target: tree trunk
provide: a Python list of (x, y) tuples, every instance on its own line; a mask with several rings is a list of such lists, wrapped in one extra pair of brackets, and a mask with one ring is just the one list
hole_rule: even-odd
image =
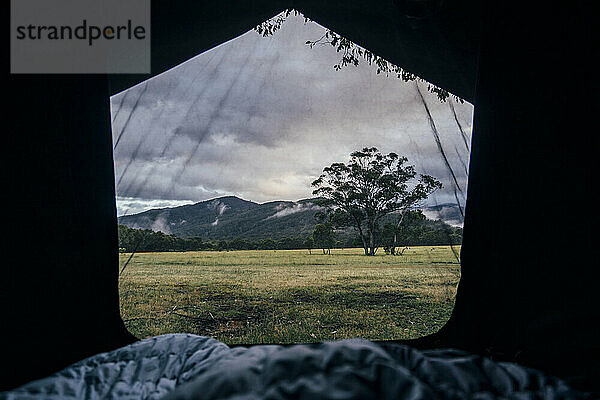
[(365, 255), (368, 256), (369, 254), (368, 245), (366, 240), (362, 232), (362, 230), (359, 231), (363, 245), (363, 248), (365, 252)]
[(369, 254), (368, 250), (368, 246), (364, 235), (361, 227), (361, 223), (360, 220), (355, 217), (354, 218), (355, 226), (357, 229), (359, 233), (363, 245), (364, 253), (365, 251), (365, 256), (368, 256)]
[(366, 240), (364, 235), (363, 234), (362, 229), (359, 229), (359, 233), (363, 244), (363, 248), (366, 256), (370, 255), (369, 254), (369, 248)]

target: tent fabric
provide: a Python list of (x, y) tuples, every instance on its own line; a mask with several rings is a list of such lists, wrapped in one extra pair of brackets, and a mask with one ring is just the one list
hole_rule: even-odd
[[(597, 241), (584, 205), (589, 203), (596, 157), (591, 157), (593, 132), (586, 110), (598, 101), (586, 75), (593, 46), (591, 1), (587, 8), (578, 3), (515, 4), (511, 2), (488, 2), (480, 16), (466, 18), (462, 12), (440, 21), (452, 30), (439, 32), (437, 44), (420, 30), (406, 24), (401, 32), (390, 2), (344, 2), (299, 1), (295, 3), (305, 14), (397, 64), (414, 63), (406, 68), (429, 79), (428, 67), (444, 79), (430, 80), (458, 95), (459, 71), (474, 71), (477, 77), (463, 92), (472, 94), (476, 107), (461, 269), (462, 278), (453, 315), (443, 330), (418, 346), (444, 345), (501, 355), (549, 371), (585, 388), (598, 391), (598, 328), (590, 321), (598, 320), (597, 269), (593, 267), (594, 254), (580, 249), (593, 249)], [(24, 255), (7, 264), (8, 275), (2, 292), (5, 320), (3, 361), (6, 367), (0, 383), (3, 390), (40, 377), (89, 355), (134, 341), (119, 318), (116, 220), (108, 96), (148, 78), (140, 75), (119, 84), (105, 76), (9, 76), (9, 133), (5, 162), (7, 166), (5, 186), (19, 197), (6, 196), (9, 233), (3, 242), (10, 253)], [(261, 13), (267, 18), (279, 10), (282, 3), (269, 1), (237, 2), (180, 1), (177, 6), (156, 0), (152, 5), (153, 72), (159, 73), (254, 26), (264, 18), (256, 16), (259, 4), (273, 7)], [(479, 41), (457, 31), (462, 27), (471, 32), (470, 20), (486, 28)], [(369, 6), (382, 3), (379, 12), (351, 12), (357, 5)], [(457, 46), (452, 60), (442, 58), (448, 51), (447, 41), (473, 46)], [(201, 8), (207, 5), (221, 10), (222, 20)], [(464, 53), (472, 54), (472, 69), (463, 67)], [(451, 1), (446, 4), (472, 6), (475, 1)], [(31, 233), (40, 238), (32, 252)], [(409, 49), (402, 47), (408, 38), (414, 45)], [(234, 29), (227, 22), (245, 24)], [(439, 27), (437, 16), (429, 25)], [(44, 332), (44, 340), (40, 340), (40, 326)]]
[(109, 352), (98, 354), (74, 364), (47, 378), (31, 382), (12, 391), (0, 394), (2, 399), (180, 399), (286, 399), (290, 398), (389, 399), (571, 399), (588, 398), (584, 394), (574, 391), (561, 380), (513, 363), (501, 362), (451, 349), (420, 351), (402, 344), (377, 344), (363, 339), (349, 339), (341, 341), (287, 346), (279, 345), (265, 345), (231, 348), (214, 339), (190, 334), (169, 334), (149, 338)]

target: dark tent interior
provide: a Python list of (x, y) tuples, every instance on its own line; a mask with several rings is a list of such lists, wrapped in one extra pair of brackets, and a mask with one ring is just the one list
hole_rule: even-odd
[[(417, 348), (457, 348), (498, 360), (514, 362), (561, 378), (578, 390), (598, 393), (599, 318), (592, 234), (596, 213), (584, 211), (590, 205), (593, 174), (591, 154), (592, 104), (596, 103), (593, 79), (585, 73), (593, 52), (589, 10), (575, 2), (542, 4), (532, 7), (515, 2), (493, 2), (485, 4), (469, 0), (403, 0), (329, 2), (260, 0), (208, 2), (152, 2), (152, 76), (251, 29), (284, 9), (293, 8), (386, 59), (475, 104), (475, 112), (461, 263), (462, 275), (451, 320), (436, 334), (404, 343)], [(119, 315), (117, 231), (109, 97), (148, 78), (144, 75), (9, 75), (8, 142), (4, 156), (7, 193), (13, 193), (16, 201), (5, 201), (11, 231), (4, 234), (5, 254), (18, 255), (3, 263), (8, 271), (2, 289), (4, 365), (0, 390), (8, 390), (55, 372), (78, 360), (134, 342)], [(22, 238), (35, 234), (35, 246)]]

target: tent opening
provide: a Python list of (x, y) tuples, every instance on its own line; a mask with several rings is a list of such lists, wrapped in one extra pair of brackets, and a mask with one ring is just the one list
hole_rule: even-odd
[(460, 275), (460, 249), (467, 184), (473, 105), (417, 77), (293, 11), (286, 11), (252, 30), (110, 98), (119, 230), (120, 277), (119, 282), (121, 315), (129, 331), (139, 338), (174, 332), (187, 332), (214, 337), (229, 344), (314, 342), (359, 336), (373, 340), (394, 340), (421, 337), (441, 329), (450, 316)]

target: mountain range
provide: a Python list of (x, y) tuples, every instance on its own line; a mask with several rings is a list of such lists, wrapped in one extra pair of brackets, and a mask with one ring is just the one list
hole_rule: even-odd
[[(311, 235), (316, 223), (314, 214), (323, 208), (315, 204), (315, 198), (296, 201), (274, 201), (260, 204), (233, 196), (226, 196), (188, 205), (168, 208), (154, 209), (136, 214), (118, 217), (118, 222), (131, 228), (140, 229), (149, 229), (181, 237), (199, 237), (209, 240), (216, 240), (237, 238), (250, 239), (259, 239), (293, 237), (306, 237)], [(456, 225), (462, 221), (457, 205), (452, 204), (445, 204), (422, 208), (429, 219), (441, 219), (448, 223)]]

